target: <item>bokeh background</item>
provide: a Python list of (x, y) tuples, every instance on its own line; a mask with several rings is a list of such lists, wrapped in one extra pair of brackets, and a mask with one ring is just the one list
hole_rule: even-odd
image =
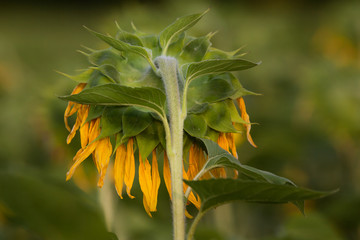
[(241, 162), (287, 177), (301, 186), (321, 190), (341, 189), (331, 197), (306, 203), (306, 216), (301, 215), (292, 205), (264, 205), (241, 203), (230, 204), (208, 213), (199, 226), (195, 239), (232, 240), (353, 240), (360, 239), (360, 59), (360, 1), (263, 0), (257, 1), (218, 0), (146, 1), (18, 1), (0, 2), (0, 239), (39, 240), (46, 239), (116, 239), (108, 230), (117, 233), (119, 240), (171, 239), (171, 216), (169, 199), (162, 182), (160, 191), (158, 211), (151, 220), (143, 209), (139, 185), (135, 183), (134, 192), (136, 199), (119, 200), (109, 179), (101, 192), (96, 187), (96, 172), (91, 160), (87, 161), (70, 182), (65, 182), (65, 174), (80, 143), (65, 144), (67, 132), (63, 124), (63, 112), (67, 104), (56, 97), (68, 94), (75, 84), (55, 71), (72, 74), (88, 65), (86, 58), (75, 51), (83, 45), (93, 48), (106, 48), (104, 44), (81, 27), (85, 25), (100, 32), (115, 33), (115, 20), (123, 28), (129, 30), (131, 20), (141, 31), (157, 33), (179, 16), (203, 11), (210, 7), (211, 11), (189, 32), (198, 37), (212, 31), (220, 31), (213, 38), (213, 46), (226, 50), (233, 50), (244, 45), (248, 60), (263, 61), (260, 66), (237, 74), (247, 89), (263, 94), (260, 96), (247, 96), (245, 100), (252, 121), (259, 123), (252, 128), (253, 139), (259, 147), (255, 149), (245, 142), (237, 146)]

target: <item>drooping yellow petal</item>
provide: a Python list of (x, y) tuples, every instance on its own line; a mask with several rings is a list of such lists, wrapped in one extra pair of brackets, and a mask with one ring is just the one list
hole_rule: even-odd
[(157, 206), (158, 192), (160, 184), (160, 177), (158, 167), (157, 157), (156, 154), (156, 150), (153, 150), (152, 157), (152, 183), (151, 196), (150, 211), (156, 211)]
[(143, 202), (145, 202), (144, 205), (145, 210), (148, 209), (147, 213), (148, 212), (149, 216), (151, 216), (148, 211), (149, 211), (150, 211), (151, 193), (152, 188), (151, 175), (151, 167), (147, 158), (145, 161), (143, 161), (140, 154), (139, 155), (139, 182), (141, 190), (143, 193)]
[(81, 147), (84, 148), (89, 142), (89, 122), (86, 122), (87, 116), (88, 118), (89, 105), (83, 105), (82, 108), (83, 109), (81, 115), (82, 113), (82, 119), (80, 129), (80, 133)]
[(241, 118), (248, 123), (243, 125), (245, 126), (247, 133), (247, 139), (250, 144), (256, 148), (257, 147), (255, 143), (254, 143), (250, 134), (251, 127), (249, 115), (247, 114), (246, 109), (245, 103), (242, 97), (240, 98), (238, 98), (237, 101), (238, 104), (241, 112)]
[(95, 154), (95, 161), (98, 171), (100, 175), (98, 182), (98, 187), (102, 187), (104, 183), (104, 180), (109, 162), (112, 152), (112, 145), (108, 136), (97, 141), (98, 143), (94, 152)]
[(143, 199), (143, 205), (146, 212), (150, 217), (152, 217), (148, 203), (144, 194)]
[[(201, 203), (200, 198), (191, 191), (188, 197), (188, 201), (192, 203), (197, 209), (200, 209)], [(183, 179), (188, 180), (190, 180), (185, 170), (183, 168)], [(184, 194), (188, 188), (188, 184), (187, 186), (184, 182), (183, 184), (183, 188)]]
[(190, 179), (193, 179), (197, 174), (200, 171), (198, 161), (199, 163), (199, 152), (195, 144), (192, 144), (189, 151), (189, 164), (187, 174)]
[(87, 145), (84, 149), (82, 148), (77, 152), (73, 159), (75, 161), (68, 172), (67, 173), (66, 180), (70, 179), (74, 173), (76, 169), (91, 153), (93, 153), (99, 141), (93, 142), (100, 133), (99, 125), (100, 121), (100, 118), (91, 121), (90, 126), (89, 140), (90, 144)]
[(231, 150), (232, 155), (236, 158), (238, 158), (236, 147), (234, 136), (234, 133), (226, 133), (226, 136), (229, 147)]
[(167, 190), (169, 194), (170, 199), (172, 199), (171, 176), (169, 161), (166, 153), (164, 153), (164, 157), (163, 174), (164, 180)]
[[(80, 108), (81, 104), (76, 103), (69, 101), (66, 109), (64, 115), (64, 122), (67, 129), (70, 133), (71, 130), (68, 124), (68, 117), (70, 117), (72, 115)], [(86, 84), (87, 83), (80, 83), (74, 88), (71, 94), (71, 95), (79, 93), (85, 88)]]
[(127, 144), (126, 156), (125, 163), (125, 171), (124, 182), (126, 186), (127, 195), (131, 198), (134, 198), (134, 196), (132, 196), (130, 192), (132, 187), (135, 175), (135, 162), (133, 145), (134, 141), (133, 138), (130, 138)]
[[(220, 133), (217, 142), (220, 147), (227, 151), (229, 151), (229, 144), (227, 139), (225, 133)], [(225, 178), (226, 178), (226, 172), (224, 168), (218, 168), (211, 171), (211, 172), (215, 177), (220, 178), (218, 177)]]
[[(77, 130), (82, 126), (83, 126), (85, 122), (88, 115), (89, 106), (87, 105), (80, 105), (79, 109), (78, 109), (76, 121), (67, 138), (67, 144), (69, 144), (71, 142), (75, 135)], [(84, 141), (85, 143), (85, 138), (83, 136), (82, 141), (82, 145)], [(81, 129), (80, 128), (80, 132), (85, 132), (83, 131), (85, 130), (81, 131)], [(86, 135), (87, 134), (83, 135), (86, 136)], [(83, 145), (82, 146), (83, 148)]]
[(94, 151), (98, 142), (94, 142), (90, 144), (83, 149), (81, 148), (76, 154), (73, 159), (75, 161), (66, 175), (66, 180), (68, 180), (71, 178), (75, 171), (78, 166)]
[(126, 156), (126, 148), (122, 143), (116, 150), (115, 160), (114, 167), (114, 176), (115, 186), (117, 193), (120, 197), (123, 200), (122, 193), (124, 178), (125, 164)]

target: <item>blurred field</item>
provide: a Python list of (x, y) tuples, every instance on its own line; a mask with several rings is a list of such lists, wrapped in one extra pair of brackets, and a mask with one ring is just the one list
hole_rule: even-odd
[[(83, 45), (93, 48), (107, 47), (81, 27), (85, 25), (101, 32), (115, 33), (115, 19), (122, 28), (130, 30), (131, 20), (141, 31), (158, 32), (179, 16), (202, 11), (210, 7), (211, 11), (191, 30), (192, 34), (199, 36), (218, 30), (213, 39), (214, 46), (226, 50), (232, 50), (245, 45), (248, 59), (263, 62), (260, 66), (238, 74), (245, 88), (263, 95), (246, 97), (247, 109), (252, 121), (260, 124), (252, 127), (253, 138), (259, 148), (255, 149), (245, 142), (238, 147), (241, 162), (285, 176), (301, 186), (322, 190), (341, 188), (338, 193), (328, 198), (307, 203), (306, 218), (289, 205), (263, 205), (239, 203), (226, 206), (208, 214), (201, 223), (197, 235), (197, 239), (250, 240), (323, 240), (360, 239), (360, 63), (360, 1), (269, 1), (263, 0), (256, 3), (244, 1), (152, 1), (121, 2), (111, 1), (61, 1), (52, 4), (46, 1), (17, 2), (0, 5), (0, 166), (0, 239), (38, 240), (43, 239), (113, 239), (106, 226), (111, 224), (109, 217), (112, 213), (116, 221), (111, 230), (117, 233), (119, 240), (171, 239), (171, 217), (169, 200), (162, 182), (160, 191), (158, 211), (151, 220), (143, 209), (140, 191), (136, 182), (134, 191), (136, 200), (118, 199), (111, 183), (99, 192), (96, 188), (96, 173), (92, 161), (87, 161), (71, 182), (65, 182), (65, 174), (80, 142), (68, 146), (65, 142), (67, 132), (63, 124), (63, 112), (67, 104), (56, 97), (69, 93), (75, 84), (58, 74), (56, 70), (72, 74), (88, 64), (83, 56), (75, 51)], [(102, 208), (101, 201), (105, 201), (107, 208)]]

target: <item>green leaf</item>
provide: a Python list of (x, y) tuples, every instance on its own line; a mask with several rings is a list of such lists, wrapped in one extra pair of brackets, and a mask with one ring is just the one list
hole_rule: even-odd
[(153, 88), (146, 87), (142, 88), (133, 88), (119, 85), (115, 84), (107, 84), (98, 86), (84, 90), (78, 94), (65, 96), (60, 97), (60, 99), (77, 102), (83, 104), (107, 105), (118, 106), (127, 105), (131, 105), (143, 107), (158, 114), (161, 118), (165, 116), (165, 106), (166, 96), (161, 90)]
[(112, 37), (101, 34), (94, 31), (90, 29), (86, 28), (88, 30), (96, 36), (114, 48), (118, 50), (123, 52), (128, 53), (128, 52), (137, 54), (145, 58), (149, 63), (154, 70), (156, 70), (156, 68), (152, 60), (152, 55), (151, 50), (138, 46), (134, 46), (128, 43), (117, 40)]
[(124, 112), (126, 108), (122, 107), (106, 107), (102, 115), (100, 123), (101, 128), (101, 132), (99, 136), (95, 139), (97, 140), (101, 139), (105, 137), (111, 136), (121, 131), (122, 129), (122, 117)]
[(203, 115), (209, 127), (210, 127), (220, 132), (239, 132), (234, 127), (231, 120), (231, 114), (227, 111), (226, 104), (225, 102), (219, 102), (215, 103), (209, 104), (209, 107), (207, 111), (203, 113)]
[(194, 137), (201, 138), (205, 136), (207, 129), (207, 125), (205, 120), (201, 115), (189, 114), (186, 118), (184, 122), (184, 130), (189, 134)]
[(137, 146), (138, 144), (140, 154), (142, 158), (142, 160), (145, 160), (149, 155), (156, 147), (160, 142), (158, 132), (158, 124), (162, 125), (161, 124), (160, 122), (153, 122), (155, 123), (149, 125), (146, 129), (136, 136)]
[(209, 11), (207, 10), (204, 12), (199, 14), (195, 14), (181, 17), (179, 18), (174, 22), (163, 30), (160, 34), (159, 40), (161, 46), (163, 50), (163, 54), (166, 55), (167, 50), (171, 43), (172, 43), (177, 40), (177, 37), (197, 23), (202, 17), (204, 15)]
[(211, 60), (207, 60), (199, 62), (188, 64), (186, 70), (186, 81), (190, 82), (194, 79), (201, 76), (212, 74), (219, 74), (227, 72), (244, 70), (247, 69), (251, 68), (258, 65), (259, 64), (255, 63), (242, 59), (213, 59)]
[(140, 133), (146, 129), (151, 123), (153, 118), (151, 116), (148, 112), (144, 112), (136, 109), (133, 107), (128, 107), (122, 116), (123, 132), (122, 142), (123, 142), (130, 137), (138, 135)]
[(201, 139), (205, 146), (208, 155), (208, 159), (206, 163), (203, 167), (205, 171), (208, 171), (215, 168), (224, 167), (229, 167), (238, 170), (243, 174), (249, 178), (254, 180), (267, 182), (275, 184), (285, 184), (294, 185), (294, 183), (287, 179), (283, 177), (278, 176), (272, 173), (257, 169), (240, 163), (238, 159), (237, 159), (228, 152), (220, 147), (217, 143), (208, 139)]
[(90, 121), (101, 116), (103, 114), (105, 107), (106, 106), (98, 105), (91, 105), (88, 113), (88, 118), (87, 116), (86, 122)]
[(211, 180), (191, 181), (184, 181), (200, 196), (202, 203), (200, 211), (204, 212), (210, 209), (229, 202), (241, 200), (249, 202), (268, 203), (284, 203), (298, 201), (302, 201), (311, 199), (315, 199), (327, 196), (335, 192), (322, 192), (301, 188), (291, 185), (281, 185), (265, 182), (249, 181), (238, 179), (209, 179)]

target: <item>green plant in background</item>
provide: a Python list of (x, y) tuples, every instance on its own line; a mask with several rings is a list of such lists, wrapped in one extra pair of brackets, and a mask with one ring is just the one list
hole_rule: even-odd
[[(124, 185), (128, 196), (132, 198), (131, 190), (135, 176), (135, 161), (138, 161), (138, 173), (140, 187), (143, 193), (143, 204), (148, 215), (156, 211), (158, 190), (161, 182), (158, 165), (158, 159), (163, 159), (163, 178), (172, 202), (174, 240), (185, 240), (185, 216), (192, 217), (186, 210), (187, 204), (193, 204), (199, 211), (187, 232), (187, 240), (192, 239), (198, 222), (206, 212), (220, 205), (237, 200), (266, 203), (294, 203), (302, 213), (304, 209), (304, 200), (322, 197), (330, 193), (320, 192), (299, 188), (288, 179), (242, 164), (237, 159), (235, 135), (246, 136), (251, 145), (256, 146), (250, 135), (251, 124), (246, 109), (243, 97), (253, 93), (243, 88), (239, 81), (232, 72), (252, 68), (259, 64), (239, 58), (243, 55), (239, 51), (227, 52), (211, 47), (212, 33), (202, 37), (190, 37), (185, 32), (198, 22), (206, 12), (179, 18), (158, 35), (142, 33), (134, 27), (134, 31), (130, 33), (119, 28), (116, 36), (105, 35), (89, 30), (93, 34), (108, 44), (110, 48), (99, 50), (88, 49), (87, 57), (92, 66), (77, 76), (65, 75), (79, 82), (71, 95), (60, 98), (69, 101), (64, 118), (66, 126), (70, 132), (67, 140), (69, 144), (78, 130), (80, 133), (81, 147), (74, 158), (74, 163), (67, 174), (67, 180), (72, 177), (77, 167), (91, 155), (100, 174), (98, 186), (102, 188), (110, 160), (114, 159), (113, 169), (114, 183), (118, 194), (121, 198)], [(68, 118), (77, 112), (75, 123), (71, 129), (68, 124)]]

